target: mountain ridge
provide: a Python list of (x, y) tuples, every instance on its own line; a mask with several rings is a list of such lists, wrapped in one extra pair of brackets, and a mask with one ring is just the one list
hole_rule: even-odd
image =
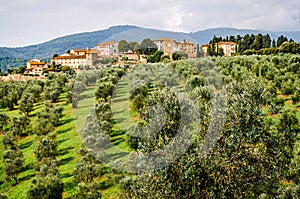
[(217, 28), (212, 28), (189, 33), (168, 31), (150, 28), (145, 28), (132, 25), (118, 25), (116, 26), (112, 26), (106, 29), (102, 30), (87, 32), (72, 34), (60, 37), (38, 44), (21, 47), (0, 47), (0, 57), (29, 59), (33, 58), (44, 59), (52, 57), (55, 54), (61, 54), (72, 48), (91, 48), (104, 41), (116, 40), (117, 41), (124, 39), (128, 41), (135, 41), (140, 42), (145, 38), (155, 39), (163, 37), (166, 38), (172, 38), (179, 41), (182, 40), (189, 40), (200, 44), (201, 45), (208, 42), (214, 35), (223, 37), (250, 34), (269, 34), (271, 38), (277, 39), (280, 35), (284, 35), (289, 39), (291, 38), (297, 42), (300, 42), (300, 31), (270, 31), (246, 29), (231, 28), (227, 27)]

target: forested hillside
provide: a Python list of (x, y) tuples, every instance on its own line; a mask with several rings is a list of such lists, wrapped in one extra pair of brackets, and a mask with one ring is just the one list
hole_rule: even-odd
[(107, 29), (97, 31), (64, 36), (41, 44), (23, 47), (12, 48), (0, 47), (0, 57), (17, 58), (29, 59), (34, 58), (43, 59), (52, 57), (55, 54), (60, 54), (65, 52), (68, 50), (76, 48), (91, 48), (103, 41), (107, 41), (114, 40), (118, 41), (123, 40), (141, 42), (145, 38), (155, 39), (160, 38), (172, 38), (180, 41), (184, 39), (198, 43), (201, 45), (209, 42), (209, 41), (214, 35), (218, 37), (225, 37), (229, 35), (236, 36), (238, 35), (243, 36), (247, 34), (269, 34), (271, 38), (277, 38), (281, 35), (285, 35), (288, 39), (293, 38), (296, 42), (300, 41), (299, 32), (270, 32), (255, 30), (248, 30), (228, 28), (221, 28), (209, 29), (192, 33), (173, 32), (133, 26), (114, 26)]
[(82, 33), (70, 35), (58, 38), (41, 44), (23, 47), (12, 48), (2, 47), (0, 49), (0, 57), (19, 58), (28, 59), (35, 58), (40, 59), (51, 58), (55, 54), (61, 54), (71, 49), (82, 49), (95, 47), (97, 44), (112, 36), (121, 32), (136, 28), (135, 26), (115, 26), (110, 28), (93, 32)]
[(0, 71), (1, 69), (0, 74), (1, 72), (5, 73), (6, 72), (8, 68), (17, 68), (21, 66), (26, 66), (26, 64), (27, 60), (25, 59), (20, 58), (16, 58), (0, 57)]

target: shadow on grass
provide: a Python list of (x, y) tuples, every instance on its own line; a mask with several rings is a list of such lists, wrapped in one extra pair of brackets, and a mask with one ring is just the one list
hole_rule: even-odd
[(62, 179), (63, 178), (68, 178), (73, 176), (73, 174), (71, 173), (65, 173), (60, 175)]
[(125, 97), (120, 97), (122, 98), (115, 98), (113, 99), (113, 103), (117, 103), (124, 102), (128, 101), (129, 99)]
[(114, 111), (113, 114), (115, 115), (119, 114), (124, 113), (124, 110), (119, 110), (121, 111)]
[(126, 118), (115, 118), (114, 120), (114, 124), (124, 123), (122, 122), (126, 121)]
[(69, 157), (67, 158), (61, 159), (58, 164), (60, 165), (58, 166), (64, 165), (73, 160), (75, 158), (73, 157)]
[(24, 181), (25, 181), (29, 180), (35, 176), (34, 172), (33, 174), (32, 172), (31, 174), (29, 174), (21, 178), (18, 178), (18, 180), (19, 182)]
[(86, 108), (90, 108), (92, 110), (94, 106), (96, 103), (96, 102), (93, 104), (87, 105), (83, 105), (79, 104), (77, 108), (83, 109)]
[(33, 169), (33, 163), (30, 163), (26, 164), (26, 165), (22, 167), (21, 172), (22, 172)]
[(30, 117), (36, 117), (37, 115), (37, 113), (32, 113), (34, 114), (30, 114)]
[(20, 144), (22, 150), (23, 149), (28, 148), (29, 147), (33, 144), (33, 140), (22, 144)]
[(57, 151), (57, 155), (60, 155), (58, 156), (63, 155), (64, 155), (68, 154), (71, 149), (74, 149), (74, 147), (68, 147), (61, 149)]
[(64, 138), (66, 139), (62, 139), (57, 142), (60, 144), (70, 139), (71, 138)]
[(59, 125), (64, 125), (74, 121), (74, 118), (67, 118), (69, 119), (61, 120), (59, 123)]
[(114, 145), (118, 145), (120, 143), (125, 141), (125, 139), (123, 138), (117, 138), (115, 139), (111, 139), (111, 141)]
[(105, 157), (111, 161), (113, 161), (124, 157), (128, 155), (130, 153), (128, 152), (120, 152), (118, 153), (106, 155), (107, 156)]
[(62, 134), (67, 132), (71, 130), (72, 128), (71, 127), (66, 129), (56, 131), (57, 134)]
[(93, 98), (95, 97), (95, 93), (91, 93), (93, 94), (84, 94), (80, 95), (82, 96), (82, 99)]
[(120, 130), (116, 131), (114, 131), (109, 134), (110, 137), (113, 137), (123, 135), (127, 132), (126, 131)]

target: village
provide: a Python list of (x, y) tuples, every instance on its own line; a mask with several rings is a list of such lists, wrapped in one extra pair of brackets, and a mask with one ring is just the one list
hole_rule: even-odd
[[(60, 55), (55, 54), (51, 59), (49, 63), (47, 63), (38, 59), (32, 59), (27, 62), (26, 69), (22, 75), (11, 75), (6, 77), (2, 77), (2, 80), (24, 80), (33, 78), (38, 79), (42, 79), (46, 77), (48, 73), (55, 72), (54, 68), (58, 66), (61, 67), (66, 67), (71, 69), (77, 73), (83, 69), (89, 69), (101, 67), (105, 67), (109, 64), (113, 67), (126, 67), (134, 64), (147, 63), (147, 55), (141, 53), (141, 51), (135, 50), (129, 50), (125, 52), (120, 51), (119, 42), (112, 40), (114, 41), (107, 41), (100, 43), (93, 48), (89, 49), (72, 49)], [(176, 52), (181, 52), (185, 53), (188, 59), (193, 59), (201, 57), (208, 57), (208, 50), (212, 44), (205, 44), (199, 47), (195, 42), (183, 40), (184, 41), (177, 41), (171, 38), (160, 38), (152, 41), (156, 46), (158, 51), (162, 51), (164, 57), (166, 57), (170, 60), (172, 60), (172, 55)], [(237, 45), (233, 42), (226, 42), (222, 41), (214, 44), (214, 49), (222, 49), (224, 53), (224, 56), (230, 56), (236, 52)]]

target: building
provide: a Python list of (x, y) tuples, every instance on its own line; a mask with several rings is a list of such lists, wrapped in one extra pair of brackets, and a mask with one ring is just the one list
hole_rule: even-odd
[[(232, 56), (232, 54), (236, 53), (237, 45), (236, 43), (232, 42), (217, 42), (219, 43), (215, 43), (214, 47), (216, 52), (219, 47), (219, 49), (222, 48), (224, 53), (224, 56)], [(207, 53), (209, 45), (212, 47), (212, 44), (205, 44), (201, 46), (202, 52), (203, 53), (203, 57), (207, 57), (208, 55)]]
[(127, 52), (126, 52), (122, 55), (122, 59), (127, 62), (137, 62), (139, 59), (139, 55), (130, 50)]
[(90, 50), (87, 50), (86, 53), (86, 65), (88, 65), (92, 67), (94, 66), (94, 62), (97, 60), (98, 56), (98, 51), (94, 49)]
[(205, 44), (201, 46), (202, 56), (203, 57), (207, 57), (208, 56), (207, 51), (208, 53), (208, 48), (209, 44)]
[(185, 41), (177, 42), (176, 43), (176, 51), (182, 51), (188, 54), (188, 58), (196, 58), (196, 51), (197, 47), (196, 43), (184, 40)]
[(222, 48), (224, 52), (224, 56), (230, 56), (235, 53), (236, 53), (237, 45), (236, 43), (232, 42), (218, 42), (218, 48)]
[(101, 57), (102, 56), (115, 55), (119, 55), (118, 44), (118, 42), (112, 41), (110, 42), (103, 42), (99, 44), (96, 46), (96, 50), (100, 52), (99, 53), (98, 55)]
[(176, 41), (170, 38), (162, 38), (154, 40), (154, 43), (157, 45), (158, 49), (159, 50), (160, 50), (164, 52), (164, 55), (170, 55), (168, 56), (172, 55), (172, 53), (176, 51)]
[(97, 50), (89, 50), (77, 49), (73, 49), (68, 53), (66, 53), (59, 56), (54, 57), (51, 59), (51, 63), (55, 63), (57, 65), (68, 66), (75, 69), (78, 69), (79, 66), (85, 66), (87, 65), (92, 67), (93, 65), (94, 67), (94, 62), (97, 58), (98, 52)]
[(25, 74), (36, 75), (41, 75), (43, 74), (43, 70), (47, 68), (47, 66), (45, 62), (41, 62), (40, 60), (36, 59), (32, 59), (27, 62), (27, 66), (26, 69)]

